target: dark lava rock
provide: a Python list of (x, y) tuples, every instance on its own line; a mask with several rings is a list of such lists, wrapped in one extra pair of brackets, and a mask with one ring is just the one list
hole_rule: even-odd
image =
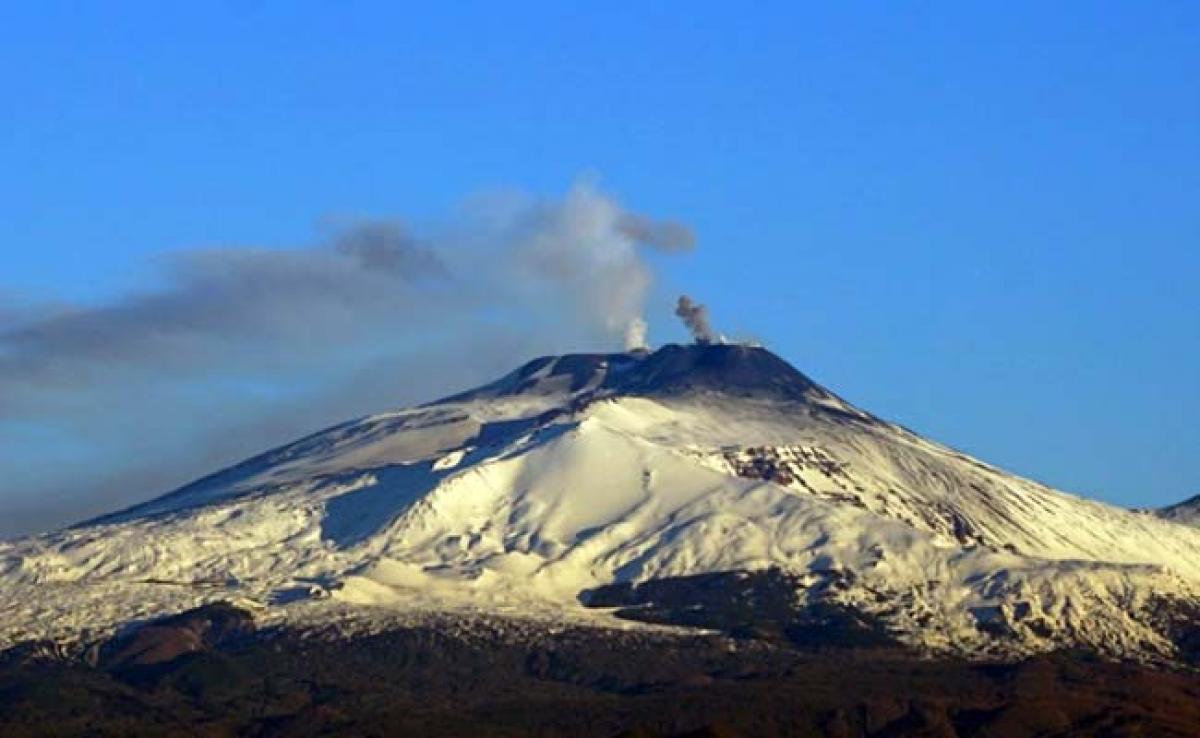
[(210, 604), (133, 627), (101, 646), (98, 664), (103, 669), (116, 670), (160, 664), (172, 661), (186, 654), (209, 651), (251, 635), (256, 631), (252, 613), (224, 602)]
[(651, 353), (573, 354), (538, 358), (496, 381), (476, 389), (446, 398), (443, 402), (520, 394), (537, 390), (541, 383), (553, 382), (556, 387), (576, 392), (592, 384), (598, 392), (622, 395), (669, 397), (694, 392), (708, 392), (789, 402), (801, 402), (829, 393), (785, 361), (765, 348), (740, 344), (668, 344)]
[[(802, 648), (895, 647), (899, 645), (883, 625), (870, 615), (833, 602), (811, 601), (799, 595), (807, 588), (796, 577), (777, 568), (758, 571), (723, 572), (652, 580), (638, 584), (622, 583), (599, 587), (581, 594), (581, 600), (590, 607), (618, 608), (615, 614), (621, 618), (645, 622), (720, 630), (734, 637), (785, 641)], [(836, 585), (836, 576), (832, 574), (830, 580), (817, 585), (817, 589)]]

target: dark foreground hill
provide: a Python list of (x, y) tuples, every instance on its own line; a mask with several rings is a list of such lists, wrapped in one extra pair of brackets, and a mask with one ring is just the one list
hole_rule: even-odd
[(224, 606), (168, 619), (103, 644), (81, 658), (52, 658), (28, 646), (0, 656), (0, 736), (43, 736), (686, 736), (1200, 736), (1200, 677), (1188, 673), (1105, 661), (1082, 654), (1053, 654), (1011, 664), (922, 659), (896, 648), (803, 649), (785, 641), (708, 635), (566, 627), (549, 631), (500, 620), (454, 619), (347, 639), (333, 632), (255, 631), (248, 614)]

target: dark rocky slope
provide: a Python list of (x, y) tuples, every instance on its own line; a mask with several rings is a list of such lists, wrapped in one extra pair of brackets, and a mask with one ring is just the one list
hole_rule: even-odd
[[(103, 647), (97, 664), (15, 650), (0, 658), (0, 736), (51, 736), (625, 736), (1194, 736), (1200, 734), (1200, 678), (1193, 674), (1101, 661), (1082, 654), (1059, 654), (1007, 665), (924, 660), (894, 648), (824, 648), (818, 652), (775, 639), (564, 628), (553, 633), (514, 621), (456, 619), (349, 639), (332, 634), (248, 630), (248, 613), (222, 606), (184, 614), (130, 633)], [(166, 659), (162, 647), (182, 642), (193, 645)]]

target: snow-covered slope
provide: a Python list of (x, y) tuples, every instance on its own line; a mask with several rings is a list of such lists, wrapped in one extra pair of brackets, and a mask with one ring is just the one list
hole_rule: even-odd
[(1111, 653), (1170, 656), (1179, 613), (1200, 603), (1200, 530), (1072, 496), (1013, 476), (856, 409), (763, 349), (738, 345), (667, 346), (653, 353), (577, 355), (539, 359), (491, 384), (426, 406), (371, 416), (323, 431), (139, 506), (52, 534), (0, 545), (0, 642), (38, 636), (63, 638), (215, 599), (239, 599), (263, 604), (265, 616), (305, 622), (347, 612), (370, 613), (455, 608), (597, 620), (610, 616), (583, 606), (589, 590), (609, 584), (778, 567), (797, 576), (797, 603), (834, 602), (878, 618), (899, 640), (938, 652), (1020, 654), (1079, 644)]
[(1164, 519), (1189, 525), (1200, 527), (1200, 494), (1176, 504), (1155, 510), (1155, 514)]

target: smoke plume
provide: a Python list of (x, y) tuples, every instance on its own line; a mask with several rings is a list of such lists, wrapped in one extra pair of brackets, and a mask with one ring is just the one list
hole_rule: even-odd
[(648, 326), (645, 320), (639, 317), (631, 319), (626, 329), (624, 346), (627, 351), (643, 350), (648, 348), (647, 337)]
[(679, 252), (695, 241), (688, 227), (633, 212), (591, 184), (583, 182), (558, 198), (540, 198), (512, 192), (471, 200), (445, 221), (414, 229), (393, 220), (349, 220), (311, 244), (287, 249), (254, 247), (198, 249), (167, 254), (156, 289), (125, 294), (100, 305), (21, 301), (0, 286), (0, 476), (11, 494), (0, 501), (0, 536), (47, 524), (46, 509), (62, 522), (140, 500), (318, 427), (356, 415), (425, 400), (489, 378), (532, 354), (646, 344), (644, 308), (654, 276), (645, 251)]
[(680, 317), (688, 329), (697, 344), (705, 345), (714, 343), (716, 338), (709, 321), (708, 311), (706, 306), (696, 303), (688, 295), (681, 295), (678, 299), (675, 311), (676, 316)]

